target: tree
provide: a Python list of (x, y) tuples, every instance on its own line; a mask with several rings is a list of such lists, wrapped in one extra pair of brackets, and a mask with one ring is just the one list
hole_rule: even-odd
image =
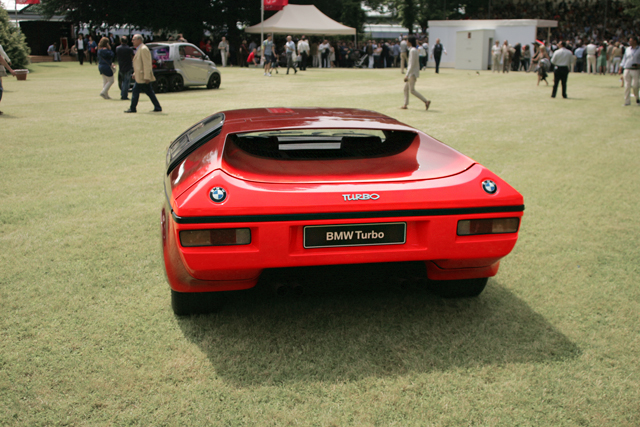
[(626, 0), (625, 3), (626, 7), (625, 8), (625, 13), (636, 18), (640, 18), (640, 0)]
[(417, 13), (417, 0), (401, 0), (397, 2), (397, 8), (401, 19), (401, 23), (404, 27), (408, 29), (410, 34), (412, 34), (414, 25), (416, 21)]
[(4, 8), (0, 7), (0, 43), (10, 59), (11, 59), (11, 68), (16, 69), (22, 69), (27, 68), (29, 61), (30, 48), (27, 46), (24, 34), (18, 31), (17, 28), (11, 25), (9, 16), (7, 12)]

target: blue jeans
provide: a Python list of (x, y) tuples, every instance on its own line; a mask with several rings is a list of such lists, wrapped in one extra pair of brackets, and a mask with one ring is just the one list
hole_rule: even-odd
[(0, 78), (0, 101), (1, 101), (3, 93), (2, 78)]
[(121, 99), (128, 99), (128, 95), (131, 78), (133, 71), (134, 70), (130, 70), (126, 72), (119, 72), (119, 80), (121, 84)]
[(154, 106), (154, 110), (161, 111), (162, 109), (158, 101), (154, 92), (151, 84), (140, 84), (136, 82), (132, 90), (132, 98), (130, 108), (132, 111), (136, 111), (136, 108), (139, 100), (139, 96), (141, 91), (147, 94)]

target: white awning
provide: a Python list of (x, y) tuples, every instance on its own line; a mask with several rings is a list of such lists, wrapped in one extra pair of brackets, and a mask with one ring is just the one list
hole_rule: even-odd
[(339, 35), (356, 35), (356, 29), (339, 23), (326, 16), (313, 5), (297, 5), (289, 4), (270, 18), (264, 21), (264, 27), (260, 24), (245, 28), (245, 32), (250, 33), (268, 33), (291, 34)]

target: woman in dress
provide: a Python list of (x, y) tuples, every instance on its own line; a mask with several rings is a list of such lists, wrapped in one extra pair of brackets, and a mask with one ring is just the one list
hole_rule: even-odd
[(542, 59), (546, 59), (549, 60), (549, 56), (548, 55), (547, 50), (544, 44), (541, 44), (537, 46), (537, 51), (532, 60), (532, 64), (530, 69), (531, 71), (531, 68), (535, 69), (539, 64), (539, 63)]
[(114, 81), (114, 75), (113, 71), (114, 67), (112, 63), (114, 58), (114, 54), (111, 49), (109, 43), (109, 39), (103, 36), (98, 45), (98, 52), (97, 54), (99, 63), (98, 66), (99, 71), (103, 79), (103, 88), (99, 95), (105, 99), (110, 99), (108, 92)]

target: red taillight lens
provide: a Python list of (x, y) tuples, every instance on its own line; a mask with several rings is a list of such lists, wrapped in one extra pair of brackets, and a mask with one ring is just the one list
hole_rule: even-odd
[(461, 236), (468, 235), (494, 234), (513, 233), (518, 231), (519, 223), (519, 218), (497, 218), (495, 219), (483, 219), (463, 220), (458, 222), (457, 230), (457, 234)]
[(190, 230), (180, 231), (180, 239), (182, 246), (187, 247), (210, 246), (243, 245), (251, 244), (251, 233), (249, 228), (242, 228), (240, 229), (222, 229), (200, 230)]

